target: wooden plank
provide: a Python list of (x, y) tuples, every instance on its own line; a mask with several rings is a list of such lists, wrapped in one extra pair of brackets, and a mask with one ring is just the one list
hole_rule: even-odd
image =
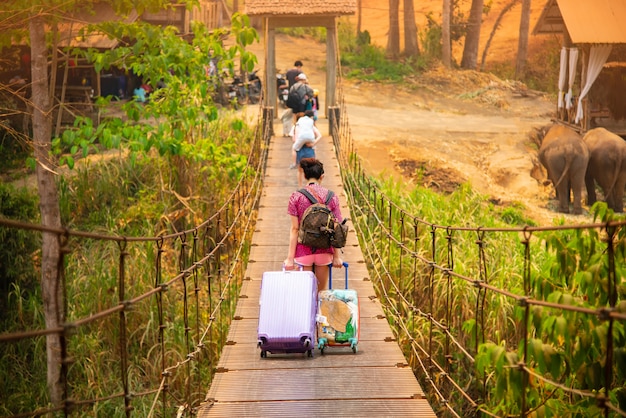
[[(359, 344), (370, 341), (394, 341), (394, 337), (385, 318), (378, 318), (367, 317), (361, 318), (360, 329)], [(252, 344), (256, 345), (257, 339), (257, 330), (258, 318), (244, 318), (232, 321), (228, 334), (227, 341), (237, 344)]]
[(295, 401), (283, 402), (279, 401), (222, 403), (208, 403), (202, 406), (198, 412), (198, 418), (225, 417), (306, 417), (310, 416), (335, 418), (339, 416), (372, 417), (437, 418), (428, 403), (422, 399), (341, 399), (330, 402), (312, 401)]
[(394, 367), (407, 364), (400, 349), (393, 349), (396, 342), (368, 341), (359, 344), (357, 352), (353, 353), (350, 347), (330, 347), (324, 350), (323, 356), (318, 349), (313, 353), (313, 357), (309, 358), (306, 354), (274, 354), (268, 353), (267, 357), (261, 359), (261, 353), (257, 345), (252, 343), (229, 345), (225, 347), (219, 361), (218, 366), (221, 370), (235, 371), (252, 370), (299, 369), (339, 367)]
[[(323, 356), (316, 347), (312, 358), (299, 354), (269, 354), (262, 359), (256, 342), (261, 282), (264, 271), (280, 271), (288, 247), (289, 217), (286, 213), (287, 200), (297, 184), (294, 170), (287, 169), (290, 153), (288, 140), (278, 144), (276, 138), (272, 143), (266, 180), (246, 272), (235, 314), (227, 336), (227, 343), (220, 356), (217, 373), (208, 392), (207, 402), (198, 409), (198, 417), (247, 416), (397, 416), (436, 417), (394, 338), (374, 289), (356, 234), (352, 228), (347, 247), (343, 249), (342, 258), (350, 263), (348, 286), (358, 292), (360, 309), (360, 333), (357, 353), (353, 353), (350, 347), (327, 347)], [(345, 217), (349, 214), (341, 182), (332, 144), (329, 138), (316, 149), (317, 156), (325, 163), (325, 185), (338, 193)], [(336, 288), (344, 288), (344, 270), (333, 268), (333, 283)]]
[[(340, 368), (304, 368), (233, 371), (222, 373), (217, 373), (207, 398), (220, 402), (234, 402), (292, 400), (381, 399), (404, 399), (421, 398), (425, 396), (410, 368), (383, 367), (352, 368), (342, 367)], [(298, 361), (313, 362), (314, 358), (303, 357)]]
[(229, 345), (225, 347), (219, 361), (218, 366), (221, 370), (236, 371), (248, 370), (281, 369), (323, 368), (338, 367), (394, 367), (407, 364), (405, 359), (395, 342), (375, 341), (359, 342), (357, 353), (353, 353), (350, 347), (328, 347), (322, 356), (319, 350), (315, 350), (313, 358), (311, 359), (302, 354), (268, 354), (266, 358), (260, 358), (260, 349), (253, 343)]

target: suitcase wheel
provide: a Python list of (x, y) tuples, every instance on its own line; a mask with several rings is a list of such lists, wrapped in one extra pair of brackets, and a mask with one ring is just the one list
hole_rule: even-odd
[(357, 352), (357, 345), (358, 341), (354, 338), (351, 338), (350, 341), (350, 346), (354, 354), (355, 353)]
[(324, 350), (327, 343), (327, 339), (325, 338), (319, 338), (318, 341), (318, 348), (319, 348), (322, 355), (324, 354)]
[(308, 350), (307, 352), (307, 356), (309, 357), (313, 357), (313, 350)]
[(267, 351), (263, 350), (260, 353), (260, 357), (262, 358), (266, 358), (267, 356)]

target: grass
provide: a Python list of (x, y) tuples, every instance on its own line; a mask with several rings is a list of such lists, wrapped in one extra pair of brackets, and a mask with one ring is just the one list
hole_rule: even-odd
[[(356, 202), (352, 212), (364, 253), (383, 257), (368, 259), (368, 266), (377, 292), (405, 355), (420, 378), (427, 372), (437, 383), (441, 395), (432, 398), (433, 405), (439, 404), (442, 395), (458, 413), (472, 408), (463, 397), (453, 391), (447, 394), (444, 382), (448, 375), (487, 411), (499, 416), (520, 414), (520, 393), (526, 392), (527, 408), (545, 408), (546, 416), (572, 416), (576, 411), (587, 410), (591, 416), (602, 416), (601, 408), (592, 408), (593, 398), (574, 399), (565, 391), (557, 391), (549, 384), (525, 384), (516, 366), (521, 361), (536, 373), (578, 389), (603, 390), (604, 381), (599, 375), (606, 353), (606, 324), (593, 314), (569, 313), (565, 310), (532, 306), (527, 327), (524, 307), (504, 292), (553, 303), (595, 308), (607, 306), (607, 279), (612, 262), (616, 277), (623, 277), (626, 229), (616, 229), (614, 256), (611, 262), (602, 234), (595, 229), (536, 232), (529, 236), (508, 227), (530, 224), (523, 216), (523, 206), (495, 207), (486, 197), (476, 193), (466, 183), (450, 195), (440, 195), (422, 187), (411, 187), (392, 181), (375, 181), (359, 177), (357, 196), (366, 196), (375, 186), (377, 198)], [(612, 338), (615, 360), (610, 390), (613, 404), (626, 408), (624, 381), (624, 321), (614, 324), (616, 331)], [(591, 208), (601, 222), (614, 219), (604, 203)], [(618, 310), (622, 311), (626, 292), (621, 278), (615, 285)], [(422, 370), (421, 364), (436, 362), (446, 374), (433, 367)], [(476, 287), (476, 281), (503, 291), (497, 292)], [(446, 333), (431, 325), (431, 318), (445, 326)], [(527, 357), (522, 356), (527, 338), (530, 346)], [(432, 380), (421, 380), (426, 389)], [(484, 231), (494, 227), (499, 231)]]
[[(63, 224), (71, 229), (126, 237), (149, 237), (190, 228), (217, 211), (228, 197), (243, 174), (248, 154), (253, 144), (254, 127), (246, 127), (226, 115), (212, 125), (206, 137), (205, 152), (200, 152), (183, 165), (153, 153), (118, 158), (82, 166), (60, 180), (58, 187)], [(185, 317), (191, 324), (211, 322), (210, 314), (216, 322), (206, 337), (207, 345), (201, 357), (204, 364), (215, 364), (232, 313), (226, 304), (213, 313), (220, 300), (219, 290), (236, 286), (227, 274), (234, 247), (225, 246), (220, 257), (206, 263), (204, 267), (219, 284), (207, 295), (207, 276), (190, 277), (184, 285), (177, 283), (164, 294), (161, 317), (152, 297), (137, 303), (126, 314), (128, 374), (131, 391), (137, 393), (156, 387), (161, 379), (163, 354), (168, 366), (183, 361), (193, 339), (181, 324)], [(120, 303), (119, 262), (121, 245), (112, 241), (70, 238), (65, 256), (67, 321), (86, 318)], [(68, 364), (69, 396), (76, 399), (94, 399), (122, 391), (121, 377), (119, 320), (108, 318), (78, 329), (66, 342), (69, 357), (79, 360)], [(0, 391), (3, 395), (0, 405), (0, 415), (31, 411), (47, 404), (45, 337), (0, 344)], [(35, 269), (26, 272), (15, 270), (9, 287), (2, 290), (2, 333), (15, 332), (27, 329), (45, 329), (39, 282)], [(154, 288), (157, 251), (153, 242), (126, 244), (124, 299), (130, 299)], [(18, 264), (34, 267), (40, 250), (39, 233), (0, 228), (4, 244), (0, 256), (23, 260)], [(37, 198), (27, 192), (0, 185), (0, 213), (10, 218), (37, 222)], [(180, 243), (166, 243), (163, 247), (160, 273), (164, 282), (179, 273), (181, 264), (192, 258), (190, 253), (181, 259)], [(124, 416), (124, 401), (118, 398), (78, 410), (76, 416)], [(184, 398), (187, 382), (174, 373), (168, 382), (171, 394)], [(152, 396), (139, 396), (133, 400), (136, 415), (147, 416), (153, 400)], [(194, 285), (200, 289), (198, 316), (183, 305), (184, 295), (194, 296)], [(204, 231), (197, 246), (208, 247), (218, 240), (222, 231), (218, 229)], [(194, 195), (186, 196), (175, 191), (182, 189), (176, 169), (186, 168), (185, 184), (193, 187)], [(197, 370), (196, 376), (203, 376), (202, 387), (212, 378), (213, 365), (204, 370)], [(160, 321), (164, 321), (164, 335), (159, 335)], [(162, 342), (169, 350), (161, 353)], [(191, 333), (195, 333), (195, 325), (191, 325)], [(246, 253), (237, 255), (245, 260)], [(236, 237), (241, 231), (231, 231)]]

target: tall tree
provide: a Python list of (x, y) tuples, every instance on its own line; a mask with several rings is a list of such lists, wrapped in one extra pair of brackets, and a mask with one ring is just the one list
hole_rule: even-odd
[(405, 51), (405, 55), (410, 56), (418, 56), (420, 52), (419, 49), (417, 35), (417, 27), (415, 19), (414, 0), (404, 0), (404, 29)]
[(400, 46), (399, 23), (399, 0), (389, 0), (389, 28), (387, 50), (388, 54), (393, 57), (397, 57), (400, 52)]
[(462, 59), (461, 63), (461, 67), (467, 69), (477, 69), (477, 61), (481, 28), (484, 0), (472, 0), (465, 41)]
[(362, 0), (357, 0), (357, 34), (360, 34), (361, 32), (362, 20)]
[(491, 32), (487, 41), (484, 48), (481, 60), (480, 71), (483, 71), (485, 67), (486, 59), (489, 48), (497, 30), (500, 28), (501, 22), (503, 18), (520, 0), (511, 0), (503, 9), (498, 16), (495, 22)]
[(531, 0), (522, 0), (522, 8), (519, 32), (518, 48), (516, 64), (516, 70), (515, 75), (518, 80), (525, 77), (527, 56), (528, 54), (528, 43), (530, 20)]
[(449, 68), (451, 65), (451, 39), (450, 26), (452, 9), (451, 0), (443, 0), (442, 21), (442, 62), (444, 66)]
[[(48, 53), (44, 15), (39, 13), (37, 9), (33, 8), (29, 24), (31, 51), (32, 99), (33, 113), (32, 117), (33, 131), (34, 157), (36, 164), (36, 174), (40, 204), (41, 221), (43, 226), (51, 228), (60, 228), (61, 220), (55, 174), (53, 170), (55, 166), (50, 157), (52, 128), (50, 90), (48, 82)], [(42, 244), (41, 273), (41, 282), (46, 328), (53, 329), (61, 326), (65, 322), (64, 313), (63, 289), (60, 280), (59, 264), (60, 256), (60, 245), (57, 234), (44, 232)], [(63, 388), (61, 376), (61, 334), (48, 334), (46, 338), (47, 367), (47, 380), (50, 400), (53, 405), (59, 405), (63, 398)]]

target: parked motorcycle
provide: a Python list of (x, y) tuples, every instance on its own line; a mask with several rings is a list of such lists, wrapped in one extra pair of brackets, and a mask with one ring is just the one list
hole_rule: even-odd
[(257, 74), (258, 69), (248, 74), (248, 79), (247, 94), (249, 103), (255, 104), (260, 102), (262, 95), (262, 84), (261, 80)]
[(260, 79), (257, 74), (258, 70), (256, 70), (248, 74), (247, 83), (243, 83), (241, 75), (235, 75), (228, 87), (228, 94), (230, 102), (236, 107), (246, 104), (255, 104), (260, 102), (262, 95), (262, 84)]
[(288, 98), (289, 92), (289, 85), (285, 75), (278, 73), (276, 74), (277, 80), (277, 92), (279, 101), (283, 108), (287, 108), (286, 103)]

